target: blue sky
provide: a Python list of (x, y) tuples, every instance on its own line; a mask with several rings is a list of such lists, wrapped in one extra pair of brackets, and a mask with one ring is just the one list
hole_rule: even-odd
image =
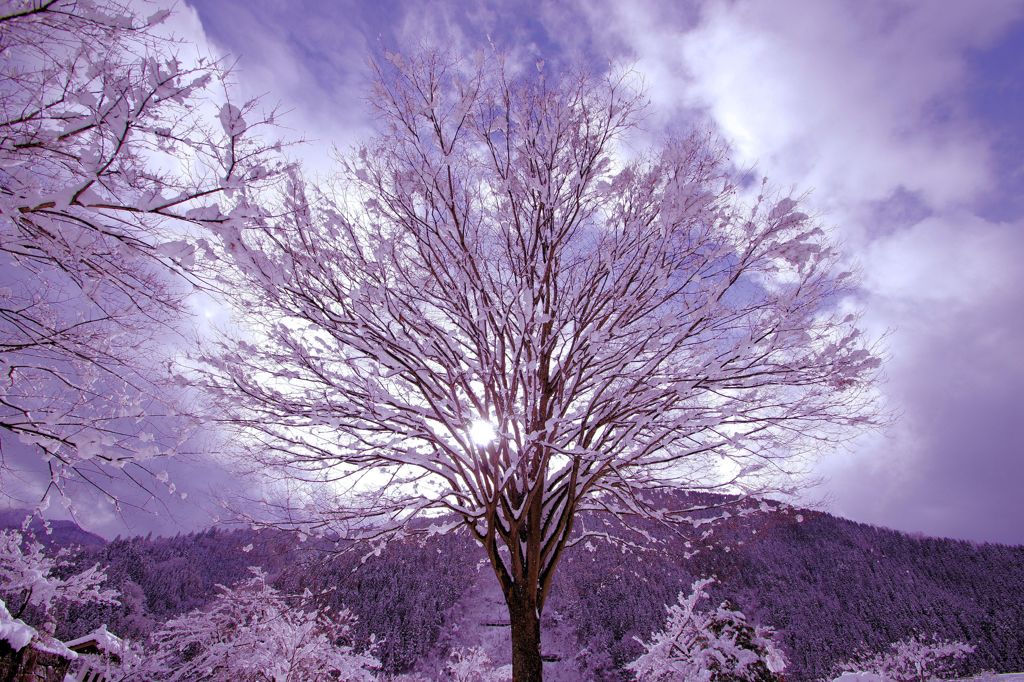
[[(806, 497), (843, 516), (906, 530), (968, 539), (1024, 543), (1024, 453), (1016, 427), (1023, 419), (1024, 360), (1020, 350), (1024, 324), (1024, 2), (974, 2), (663, 2), (387, 2), (260, 0), (194, 0), (179, 6), (172, 28), (205, 49), (237, 59), (235, 78), (242, 93), (282, 105), (285, 126), (312, 141), (296, 151), (313, 168), (329, 174), (331, 143), (343, 149), (374, 131), (367, 105), (368, 59), (384, 50), (403, 50), (430, 43), (469, 53), (492, 43), (522, 65), (544, 59), (548, 69), (579, 61), (598, 71), (612, 63), (632, 65), (643, 77), (651, 103), (639, 138), (653, 140), (696, 123), (710, 124), (732, 143), (736, 162), (768, 177), (776, 187), (810, 192), (808, 201), (836, 233), (863, 276), (859, 304), (870, 332), (889, 335), (885, 401), (901, 418), (882, 432), (867, 434), (840, 452), (825, 453), (814, 474), (825, 480)], [(223, 474), (208, 468), (201, 474), (179, 463), (179, 489), (195, 488), (198, 500)], [(201, 525), (206, 517), (195, 508), (178, 512), (182, 521)], [(118, 523), (105, 516), (96, 526), (110, 535)], [(167, 532), (164, 524), (139, 518), (136, 524)]]

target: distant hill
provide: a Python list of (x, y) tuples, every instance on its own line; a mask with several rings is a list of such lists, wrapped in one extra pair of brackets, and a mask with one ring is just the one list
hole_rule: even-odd
[[(826, 678), (836, 664), (862, 648), (876, 650), (914, 633), (936, 633), (977, 645), (961, 673), (1024, 671), (1024, 548), (912, 536), (815, 512), (797, 514), (763, 513), (726, 523), (715, 532), (715, 544), (686, 546), (684, 540), (654, 526), (649, 529), (660, 541), (652, 551), (627, 553), (604, 543), (583, 543), (564, 558), (544, 620), (573, 639), (582, 680), (623, 680), (623, 666), (640, 653), (635, 637), (646, 637), (662, 625), (666, 605), (697, 576), (717, 575), (716, 599), (731, 599), (756, 621), (777, 628), (791, 663), (786, 680), (797, 682)], [(388, 672), (404, 671), (445, 656), (448, 645), (466, 640), (466, 629), (489, 627), (481, 622), (462, 622), (465, 613), (481, 611), (464, 607), (481, 597), (473, 589), (492, 577), (476, 573), (483, 555), (470, 540), (460, 537), (434, 538), (426, 547), (398, 543), (364, 562), (355, 554), (339, 555), (279, 532), (212, 530), (167, 538), (128, 538), (106, 543), (92, 541), (81, 553), (80, 562), (108, 564), (111, 583), (123, 591), (122, 606), (69, 611), (57, 635), (75, 636), (105, 622), (116, 632), (138, 639), (169, 617), (207, 603), (217, 583), (230, 584), (244, 577), (250, 564), (263, 566), (284, 590), (312, 589), (330, 606), (348, 605), (360, 618), (359, 634), (385, 638), (379, 653)], [(70, 528), (54, 526), (53, 538), (80, 537)], [(76, 529), (87, 540), (97, 537)]]
[[(47, 521), (51, 531), (48, 533), (42, 522), (37, 517), (33, 517), (29, 530), (43, 545), (54, 545), (58, 546), (77, 545), (85, 547), (96, 547), (104, 545), (106, 541), (102, 537), (84, 530), (71, 520), (57, 520)], [(0, 528), (20, 528), (30, 511), (22, 509), (0, 509)]]

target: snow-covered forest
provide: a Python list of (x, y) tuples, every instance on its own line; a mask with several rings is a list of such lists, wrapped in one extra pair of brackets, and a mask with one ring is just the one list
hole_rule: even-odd
[[(801, 507), (821, 461), (895, 429), (902, 414), (883, 381), (890, 339), (870, 309), (872, 279), (843, 247), (844, 235), (798, 185), (756, 177), (720, 121), (703, 112), (652, 131), (661, 102), (641, 66), (552, 50), (549, 58), (489, 39), (479, 48), (428, 40), (376, 46), (363, 55), (366, 121), (334, 148), (329, 172), (272, 90), (250, 97), (245, 65), (195, 32), (180, 34), (196, 10), (147, 0), (0, 0), (0, 491), (8, 509), (0, 536), (0, 678), (15, 680), (484, 680), (802, 681), (842, 679), (916, 681), (1024, 669), (1021, 547), (909, 536)], [(207, 530), (106, 541), (78, 525), (174, 516), (182, 510)], [(189, 496), (210, 472), (202, 498)]]
[[(789, 516), (760, 518), (750, 528), (731, 530), (726, 546), (687, 558), (687, 548), (673, 542), (653, 553), (625, 553), (603, 546), (570, 556), (560, 575), (547, 618), (552, 636), (545, 639), (545, 653), (558, 658), (547, 663), (547, 672), (575, 680), (628, 680), (626, 665), (642, 653), (640, 642), (664, 625), (665, 607), (698, 576), (715, 574), (718, 582), (709, 589), (715, 601), (730, 600), (756, 623), (773, 625), (789, 662), (786, 680), (829, 680), (852, 651), (881, 652), (891, 643), (925, 633), (973, 643), (976, 649), (953, 670), (959, 673), (1022, 668), (1024, 611), (1017, 596), (1024, 582), (1022, 548), (919, 538), (810, 512), (802, 523)], [(261, 566), (282, 594), (314, 593), (317, 605), (330, 609), (347, 608), (356, 618), (352, 636), (359, 647), (369, 644), (372, 634), (380, 643), (376, 652), (383, 674), (419, 673), (439, 677), (454, 652), (480, 647), (496, 667), (504, 659), (508, 636), (500, 607), (500, 595), (487, 587), (479, 550), (466, 538), (448, 537), (426, 547), (400, 542), (366, 561), (313, 547), (277, 531), (215, 530), (169, 538), (120, 538), (108, 543), (83, 537), (74, 527), (60, 521), (47, 541), (81, 546), (75, 566), (106, 565), (107, 586), (120, 592), (119, 605), (65, 605), (56, 635), (67, 640), (106, 624), (111, 631), (142, 643), (167, 620), (210, 605), (218, 585), (232, 585), (250, 578), (249, 566)], [(10, 513), (5, 521), (16, 525), (21, 517)]]

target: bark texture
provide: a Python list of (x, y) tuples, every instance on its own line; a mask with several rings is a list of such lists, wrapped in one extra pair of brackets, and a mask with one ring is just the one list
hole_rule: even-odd
[(542, 682), (542, 658), (539, 613), (535, 599), (530, 599), (529, 590), (516, 586), (505, 595), (509, 610), (511, 627), (512, 649), (513, 682)]

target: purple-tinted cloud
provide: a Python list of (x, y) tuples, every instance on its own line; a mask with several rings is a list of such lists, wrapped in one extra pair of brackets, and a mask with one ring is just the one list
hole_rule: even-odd
[(1020, 238), (1021, 224), (994, 225), (972, 216), (959, 216), (946, 220), (930, 218), (872, 243), (866, 253), (866, 303), (873, 326), (892, 325), (886, 394), (889, 404), (902, 413), (896, 425), (861, 442), (854, 456), (842, 454), (828, 458), (821, 469), (832, 479), (829, 487), (838, 511), (856, 518), (931, 534), (1020, 543), (1024, 498), (1017, 492), (1024, 468), (1014, 429), (1021, 416), (1019, 393), (1024, 384), (1024, 359), (1016, 349), (1024, 331), (1024, 280), (1019, 267), (1024, 251)]
[[(72, 518), (87, 530), (108, 538), (152, 532), (167, 535), (204, 528), (213, 524), (222, 511), (219, 505), (220, 498), (241, 493), (252, 484), (241, 479), (208, 452), (156, 458), (142, 463), (143, 469), (130, 465), (122, 472), (112, 472), (108, 467), (83, 465), (80, 469), (84, 476), (73, 476), (64, 482), (73, 505), (64, 507), (60, 498), (51, 492), (45, 513), (47, 517), (55, 519)], [(4, 451), (6, 486), (3, 507), (32, 509), (41, 502), (50, 480), (46, 468), (40, 468), (38, 453), (12, 442)], [(116, 497), (121, 508), (115, 508), (111, 496)]]

